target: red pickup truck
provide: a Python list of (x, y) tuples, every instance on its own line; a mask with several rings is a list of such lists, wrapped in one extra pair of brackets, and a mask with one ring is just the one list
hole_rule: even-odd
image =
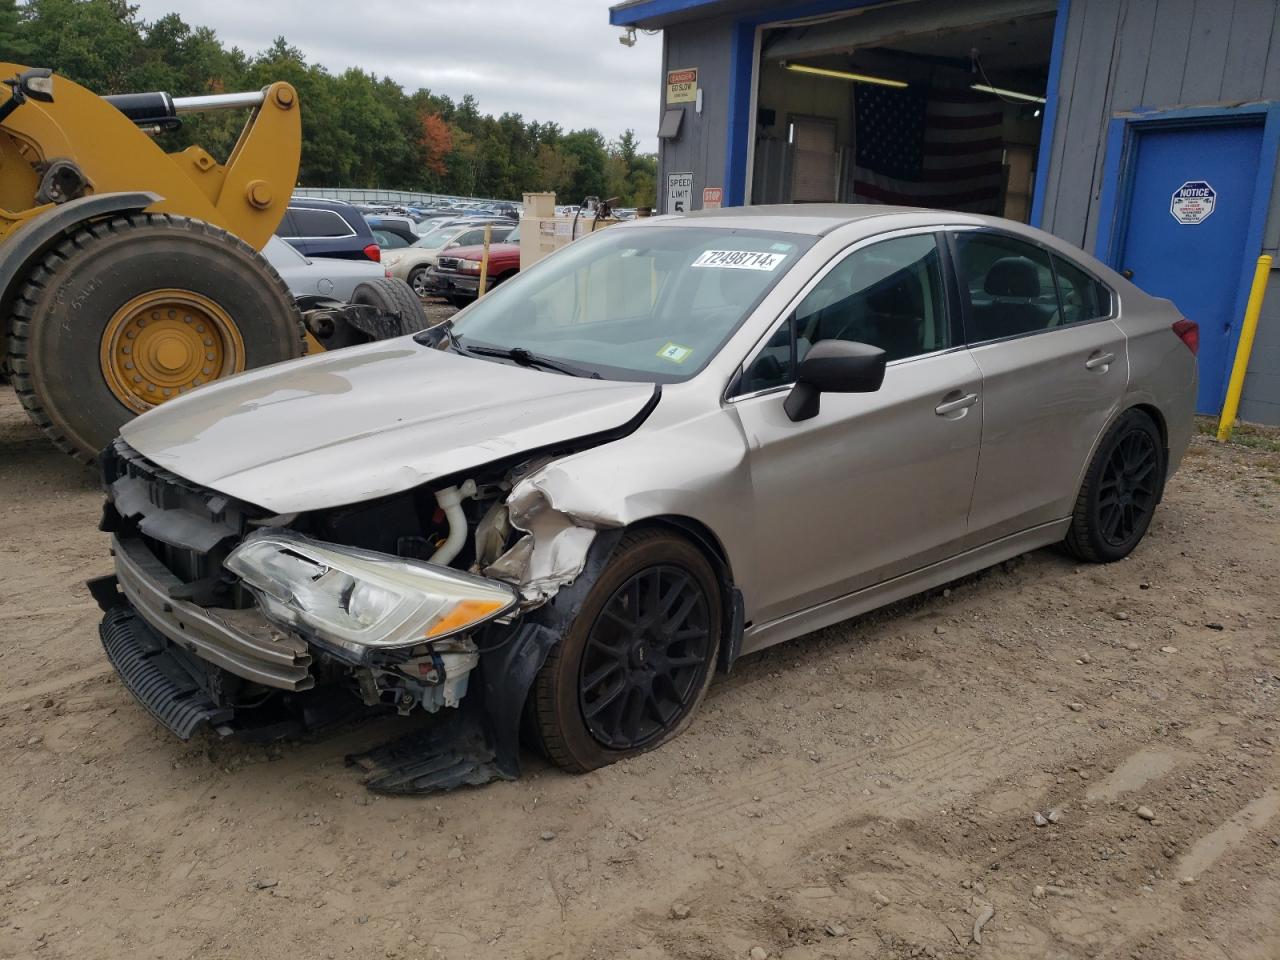
[[(445, 255), (438, 256), (436, 263), (424, 276), (424, 286), (428, 295), (443, 296), (456, 307), (462, 307), (477, 298), (483, 245), (451, 248)], [(490, 243), (488, 271), (486, 288), (490, 289), (517, 273), (520, 267), (520, 248), (517, 229), (506, 242)]]

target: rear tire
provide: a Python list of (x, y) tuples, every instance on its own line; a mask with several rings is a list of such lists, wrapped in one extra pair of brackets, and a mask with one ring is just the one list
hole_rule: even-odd
[(383, 314), (400, 316), (400, 335), (416, 333), (426, 329), (430, 325), (420, 300), (406, 282), (398, 278), (382, 278), (360, 283), (353, 291), (351, 303), (376, 307)]
[(530, 691), (532, 730), (544, 754), (557, 766), (573, 772), (585, 772), (655, 748), (677, 736), (688, 726), (712, 679), (724, 622), (716, 573), (702, 552), (686, 539), (663, 530), (651, 529), (629, 533), (620, 541), (603, 573), (591, 588), (569, 630), (549, 654)]
[[(14, 305), (9, 347), (14, 386), (27, 412), (59, 448), (88, 464), (141, 409), (190, 389), (194, 379), (205, 381), (303, 354), (302, 320), (289, 290), (271, 265), (243, 241), (205, 222), (170, 215), (136, 214), (85, 225), (43, 256), (29, 274)], [(218, 345), (218, 367), (205, 374), (196, 352), (207, 340), (191, 341), (179, 319), (167, 321), (179, 331), (155, 346), (153, 365), (162, 373), (173, 363), (174, 386), (145, 394), (146, 383), (138, 380), (139, 397), (128, 392), (140, 367), (129, 367), (126, 335), (138, 336), (142, 325), (121, 313), (153, 297), (164, 314), (168, 292), (194, 305), (202, 304), (219, 317)], [(184, 380), (183, 365), (193, 365), (193, 378)]]
[(1064, 544), (1067, 550), (1079, 560), (1096, 563), (1114, 562), (1128, 556), (1144, 537), (1163, 492), (1166, 470), (1166, 453), (1159, 429), (1150, 416), (1141, 410), (1131, 409), (1122, 414), (1107, 432), (1097, 449), (1086, 473)]

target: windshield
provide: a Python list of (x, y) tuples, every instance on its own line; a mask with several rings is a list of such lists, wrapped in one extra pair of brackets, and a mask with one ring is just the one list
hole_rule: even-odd
[(458, 225), (439, 226), (422, 235), (412, 246), (419, 248), (434, 249), (442, 247), (454, 236), (460, 233), (467, 228)]
[(613, 227), (576, 242), (524, 274), (495, 289), (458, 316), (452, 328), (460, 347), (517, 348), (593, 372), (607, 379), (675, 382), (688, 379), (702, 369), (778, 280), (814, 242), (809, 236), (738, 229), (646, 225), (642, 227)]

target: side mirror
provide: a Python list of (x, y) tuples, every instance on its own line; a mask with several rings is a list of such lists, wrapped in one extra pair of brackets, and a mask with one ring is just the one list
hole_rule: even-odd
[(867, 393), (877, 391), (881, 386), (885, 372), (886, 356), (882, 349), (863, 343), (835, 340), (824, 340), (814, 345), (799, 365), (795, 384), (784, 403), (784, 411), (794, 423), (817, 416), (820, 408), (820, 396), (823, 392), (842, 393)]

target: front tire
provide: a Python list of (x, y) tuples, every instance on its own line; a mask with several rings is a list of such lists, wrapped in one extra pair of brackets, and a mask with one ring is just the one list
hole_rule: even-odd
[(426, 267), (415, 267), (408, 275), (407, 282), (415, 294), (420, 298), (426, 298), (429, 294), (426, 288), (425, 280), (428, 271)]
[(566, 636), (552, 649), (531, 690), (532, 725), (544, 754), (556, 765), (573, 772), (585, 772), (646, 751), (672, 739), (686, 728), (711, 683), (723, 626), (717, 575), (701, 551), (684, 538), (661, 530), (642, 530), (625, 535), (602, 575), (592, 587)]
[(1094, 454), (1078, 497), (1064, 544), (1069, 552), (1079, 560), (1096, 563), (1114, 562), (1128, 556), (1143, 538), (1150, 524), (1156, 505), (1161, 500), (1166, 472), (1166, 453), (1159, 429), (1150, 416), (1141, 410), (1132, 409), (1123, 413), (1108, 431)]

